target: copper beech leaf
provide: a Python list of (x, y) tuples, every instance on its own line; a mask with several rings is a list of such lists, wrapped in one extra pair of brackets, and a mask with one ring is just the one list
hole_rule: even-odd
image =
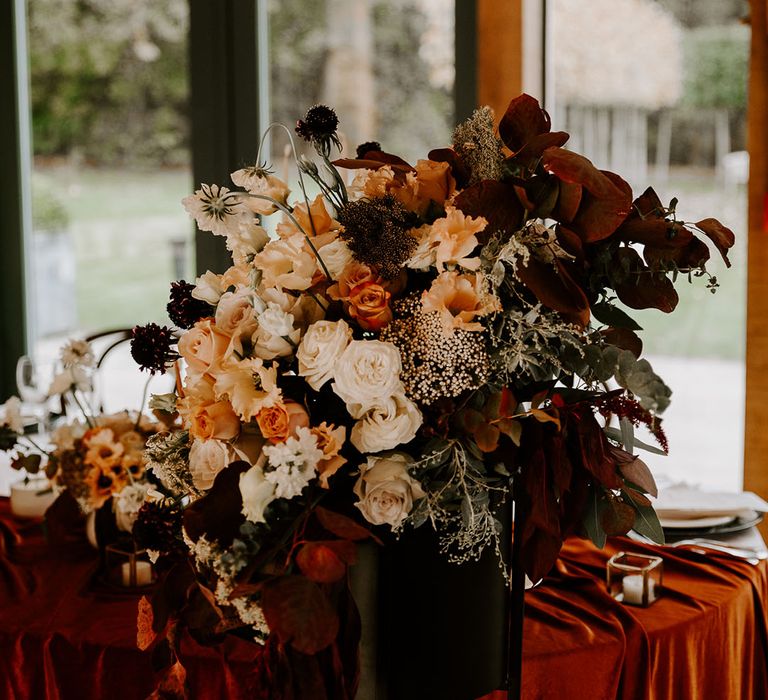
[(487, 453), (492, 452), (497, 448), (500, 435), (500, 432), (498, 428), (488, 423), (481, 423), (474, 432), (475, 441), (480, 450)]
[(720, 253), (727, 267), (732, 266), (727, 256), (728, 250), (735, 244), (735, 237), (733, 232), (722, 224), (717, 219), (711, 218), (707, 218), (700, 221), (696, 222), (696, 226), (707, 235), (714, 244)]
[(311, 580), (321, 583), (332, 583), (343, 579), (346, 574), (348, 564), (353, 564), (356, 559), (356, 546), (351, 540), (338, 540), (336, 541), (314, 541), (305, 543), (300, 549), (296, 557), (296, 561), (303, 574)]
[(635, 511), (633, 507), (618, 499), (610, 498), (606, 507), (601, 514), (601, 524), (606, 535), (613, 536), (625, 534), (631, 529), (635, 521)]
[(585, 242), (595, 242), (608, 237), (617, 229), (631, 211), (632, 195), (630, 186), (616, 174), (599, 170), (585, 157), (559, 147), (552, 147), (543, 151), (542, 160), (543, 167), (565, 182), (583, 186), (580, 203), (576, 214), (570, 222), (570, 228), (577, 232)]
[(137, 621), (137, 647), (142, 651), (146, 651), (154, 642), (159, 635), (153, 630), (153, 616), (152, 605), (147, 596), (142, 596), (138, 602)]
[(637, 251), (628, 247), (620, 247), (617, 252), (614, 259), (618, 268), (626, 270), (626, 277), (615, 284), (615, 290), (619, 299), (630, 308), (639, 309), (656, 308), (666, 313), (672, 312), (677, 305), (679, 298), (672, 282), (666, 275), (653, 271), (644, 264)]
[(511, 151), (515, 152), (519, 150), (534, 137), (540, 134), (549, 132), (551, 127), (551, 120), (546, 111), (542, 109), (537, 100), (528, 94), (521, 94), (510, 102), (499, 124), (499, 134), (506, 145)]
[(265, 617), (270, 629), (283, 644), (289, 644), (298, 651), (312, 655), (328, 647), (336, 638), (339, 627), (339, 617), (319, 585), (303, 576), (291, 575), (277, 578), (267, 583), (262, 589), (261, 604)]
[(486, 180), (462, 190), (455, 199), (455, 206), (468, 216), (485, 218), (488, 222), (486, 228), (476, 236), (482, 244), (486, 241), (492, 232), (499, 230), (513, 230), (523, 223), (524, 209), (515, 191), (514, 185), (492, 180)]
[(519, 265), (517, 271), (518, 276), (522, 283), (537, 297), (540, 302), (549, 308), (562, 314), (566, 319), (583, 327), (587, 325), (590, 317), (589, 304), (583, 289), (574, 280), (563, 263), (556, 259), (553, 264), (543, 262), (531, 256), (526, 264)]
[(318, 506), (314, 512), (320, 523), (325, 529), (343, 539), (355, 541), (371, 538), (378, 542), (379, 541), (370, 531), (347, 516), (341, 514), (327, 509), (323, 507)]
[(619, 465), (620, 472), (625, 479), (639, 487), (654, 497), (658, 497), (658, 489), (655, 480), (651, 471), (645, 463), (639, 458), (635, 457), (632, 461)]

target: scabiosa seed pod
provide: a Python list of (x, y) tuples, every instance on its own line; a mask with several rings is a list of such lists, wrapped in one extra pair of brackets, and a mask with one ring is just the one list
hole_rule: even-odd
[(200, 319), (211, 315), (213, 309), (207, 302), (196, 299), (191, 294), (196, 286), (183, 280), (171, 282), (170, 300), (167, 306), (167, 312), (170, 319), (176, 326), (185, 329), (189, 329)]
[(330, 155), (330, 148), (332, 144), (341, 150), (341, 144), (336, 133), (339, 121), (335, 111), (325, 105), (315, 105), (308, 110), (303, 118), (297, 121), (295, 131), (302, 139), (313, 144), (322, 155), (326, 156)]
[(358, 159), (365, 159), (368, 152), (373, 151), (381, 151), (381, 143), (374, 141), (370, 141), (361, 144), (357, 146), (356, 151), (356, 155)]
[(173, 330), (165, 326), (160, 326), (154, 323), (150, 323), (144, 326), (137, 326), (133, 328), (130, 346), (131, 355), (142, 370), (148, 370), (152, 375), (156, 373), (165, 374), (168, 365), (178, 358), (178, 354), (170, 347), (176, 342)]

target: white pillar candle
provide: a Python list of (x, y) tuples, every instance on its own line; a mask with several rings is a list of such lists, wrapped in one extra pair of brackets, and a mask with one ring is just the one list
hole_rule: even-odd
[(128, 587), (133, 585), (138, 586), (144, 586), (152, 584), (152, 567), (150, 563), (145, 561), (136, 561), (136, 580), (134, 585), (131, 581), (131, 566), (129, 561), (122, 564), (122, 585)]
[(32, 479), (26, 482), (20, 481), (11, 485), (10, 504), (12, 513), (21, 518), (42, 518), (50, 505), (56, 500), (58, 494), (52, 490), (50, 482), (46, 479)]
[[(626, 576), (622, 579), (623, 601), (632, 604), (643, 605), (643, 580), (644, 578), (642, 574), (635, 574)], [(649, 604), (655, 600), (655, 580), (649, 576), (648, 581), (648, 598), (647, 603)]]

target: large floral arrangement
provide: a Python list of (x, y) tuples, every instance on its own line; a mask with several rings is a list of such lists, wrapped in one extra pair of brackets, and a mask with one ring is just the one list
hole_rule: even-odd
[[(230, 629), (265, 640), (273, 670), (298, 653), (333, 660), (337, 684), (353, 690), (356, 680), (345, 629), (351, 623), (345, 571), (355, 560), (355, 541), (415, 527), (433, 527), (445, 556), (458, 563), (478, 557), (486, 547), (501, 552), (499, 509), (512, 491), (528, 515), (519, 537), (526, 574), (538, 580), (550, 569), (566, 536), (585, 533), (598, 543), (633, 528), (653, 538), (662, 536), (648, 496), (656, 493), (653, 478), (635, 451), (646, 446), (634, 437), (634, 428), (643, 424), (667, 448), (660, 418), (671, 392), (641, 355), (638, 326), (620, 306), (673, 311), (678, 299), (673, 283), (681, 275), (717, 285), (704, 267), (710, 255), (703, 233), (726, 260), (734, 235), (714, 219), (685, 223), (649, 189), (634, 200), (630, 186), (616, 174), (599, 170), (584, 157), (563, 148), (569, 135), (551, 131), (549, 116), (526, 94), (513, 100), (496, 130), (490, 109), (481, 109), (455, 130), (452, 147), (432, 151), (413, 166), (374, 143), (360, 144), (355, 158), (330, 159), (339, 142), (336, 114), (326, 106), (313, 106), (296, 126), (297, 135), (314, 147), (319, 161), (299, 157), (299, 201), (292, 201), (288, 186), (260, 162), (231, 174), (236, 189), (206, 184), (183, 202), (201, 229), (225, 238), (234, 265), (220, 275), (209, 271), (194, 283), (174, 283), (168, 309), (177, 330), (152, 324), (134, 329), (133, 357), (152, 372), (185, 366), (176, 394), (154, 399), (182, 415), (184, 432), (152, 438), (146, 455), (170, 496), (143, 508), (137, 525), (147, 546), (160, 551), (166, 589), (142, 607), (142, 646), (177, 639), (183, 627), (205, 642)], [(305, 180), (320, 194), (311, 199)]]

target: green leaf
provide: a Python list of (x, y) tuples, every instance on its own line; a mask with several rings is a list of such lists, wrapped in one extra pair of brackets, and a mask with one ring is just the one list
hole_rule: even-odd
[[(648, 444), (640, 440), (636, 437), (633, 437), (633, 444), (632, 448), (627, 447), (627, 451), (634, 452), (634, 448), (639, 448), (651, 453), (663, 456), (667, 456), (666, 452), (659, 448)], [(613, 427), (607, 427), (603, 430), (609, 438), (619, 443), (623, 443), (622, 433), (617, 429)]]
[(638, 516), (635, 521), (633, 529), (641, 535), (650, 539), (658, 544), (665, 544), (665, 536), (657, 515), (652, 507), (639, 505), (630, 499), (631, 504), (637, 512)]
[(588, 501), (587, 510), (583, 522), (584, 527), (587, 535), (594, 544), (601, 549), (605, 546), (606, 540), (606, 535), (601, 524), (602, 512), (605, 507), (605, 501), (601, 498), (602, 494), (598, 492), (598, 488), (593, 486), (591, 494)]
[(632, 453), (634, 445), (634, 428), (631, 422), (625, 417), (620, 418), (620, 427), (622, 439), (622, 443), (626, 451)]
[(641, 326), (629, 316), (626, 312), (607, 302), (602, 302), (591, 305), (592, 315), (598, 320), (605, 325), (633, 330), (642, 330)]

